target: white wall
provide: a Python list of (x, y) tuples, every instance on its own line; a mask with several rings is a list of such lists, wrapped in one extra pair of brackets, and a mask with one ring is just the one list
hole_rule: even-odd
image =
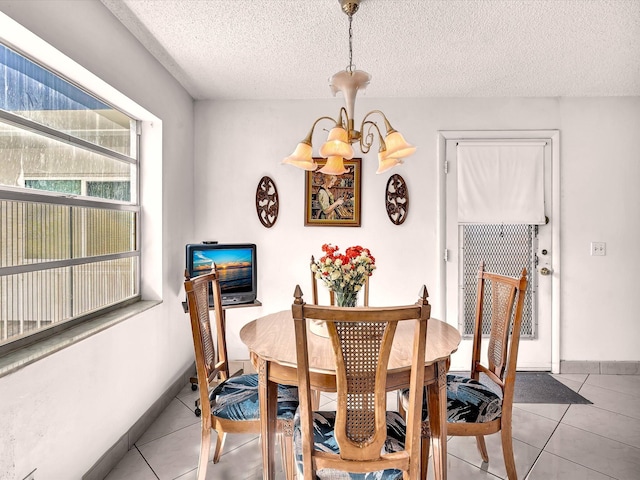
[[(153, 132), (162, 131), (162, 149), (150, 154), (148, 145), (142, 155), (143, 196), (142, 224), (143, 260), (143, 292), (146, 298), (163, 298), (161, 305), (0, 379), (0, 478), (21, 479), (34, 469), (36, 479), (79, 479), (144, 413), (194, 360), (188, 320), (179, 302), (184, 298), (181, 280), (184, 267), (184, 244), (191, 238), (192, 224), (193, 101), (186, 92), (140, 45), (99, 1), (0, 1), (0, 10), (137, 103), (160, 120), (162, 124), (147, 125)], [(0, 31), (0, 37), (8, 35), (6, 31)]]
[[(566, 99), (561, 102), (561, 153), (564, 162), (561, 169), (563, 279), (561, 336), (561, 358), (569, 360), (640, 360), (640, 326), (636, 301), (638, 293), (637, 272), (640, 265), (640, 250), (637, 246), (640, 233), (640, 133), (640, 98), (598, 99)], [(606, 257), (591, 257), (589, 251), (591, 241), (606, 241), (607, 247)]]
[[(256, 242), (259, 249), (259, 296), (263, 307), (229, 311), (231, 355), (236, 358), (249, 357), (236, 332), (252, 317), (290, 307), (295, 284), (300, 282), (303, 292), (310, 293), (308, 266), (310, 255), (321, 255), (321, 244), (331, 242), (343, 248), (356, 243), (370, 248), (379, 266), (371, 281), (371, 305), (415, 301), (420, 285), (426, 284), (430, 292), (434, 318), (441, 312), (436, 271), (437, 200), (436, 139), (438, 130), (485, 130), (560, 129), (561, 160), (561, 289), (561, 360), (617, 361), (639, 361), (640, 326), (633, 300), (635, 293), (635, 266), (640, 265), (640, 249), (634, 247), (640, 232), (640, 135), (640, 98), (502, 99), (371, 99), (363, 96), (356, 101), (356, 122), (370, 109), (381, 108), (395, 127), (420, 149), (404, 165), (386, 174), (375, 176), (375, 154), (371, 153), (363, 158), (362, 228), (303, 227), (304, 172), (279, 163), (307, 133), (314, 119), (322, 115), (336, 115), (342, 100), (332, 98), (327, 88), (327, 100), (299, 101), (218, 101), (196, 102), (195, 168), (197, 198), (195, 240), (213, 239), (225, 242)], [(409, 186), (410, 206), (406, 223), (397, 227), (388, 220), (384, 206), (384, 189), (391, 173), (400, 173)], [(280, 216), (271, 230), (262, 227), (255, 212), (255, 190), (262, 175), (269, 175), (277, 185), (280, 201)], [(607, 241), (606, 257), (590, 257), (590, 241)], [(323, 133), (316, 134), (316, 144), (320, 144)]]

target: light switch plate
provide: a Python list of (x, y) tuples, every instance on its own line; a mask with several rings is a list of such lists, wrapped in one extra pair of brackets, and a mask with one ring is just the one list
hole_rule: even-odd
[(605, 256), (606, 254), (606, 243), (604, 242), (591, 242), (591, 256)]

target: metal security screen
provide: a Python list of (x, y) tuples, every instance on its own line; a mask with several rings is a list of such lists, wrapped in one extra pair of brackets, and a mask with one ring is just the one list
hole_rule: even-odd
[[(521, 338), (536, 338), (537, 316), (535, 275), (530, 274), (535, 271), (537, 231), (538, 227), (534, 225), (461, 225), (460, 264), (461, 293), (460, 297), (460, 325), (464, 336), (472, 336), (474, 330), (478, 268), (481, 262), (485, 262), (485, 270), (515, 277), (519, 277), (524, 267), (528, 270), (528, 280), (521, 329)], [(487, 318), (483, 319), (483, 335), (490, 334), (490, 322), (489, 322), (491, 299), (490, 289), (486, 289), (484, 302), (488, 308), (484, 308)]]

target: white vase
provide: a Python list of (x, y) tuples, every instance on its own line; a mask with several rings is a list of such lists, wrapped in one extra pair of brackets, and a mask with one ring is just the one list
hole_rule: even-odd
[[(336, 306), (347, 307), (355, 307), (357, 304), (358, 291), (345, 294), (335, 293)], [(325, 321), (321, 320), (311, 319), (310, 321), (309, 330), (314, 334), (322, 337), (329, 338), (328, 330)]]

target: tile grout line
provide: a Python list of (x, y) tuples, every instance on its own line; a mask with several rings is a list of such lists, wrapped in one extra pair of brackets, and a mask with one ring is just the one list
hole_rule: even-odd
[[(576, 465), (579, 465), (584, 468), (615, 480), (616, 478), (587, 466), (565, 457), (545, 450), (548, 444), (562, 422), (562, 420), (567, 414), (571, 406), (576, 404), (569, 404), (569, 408), (564, 412), (558, 421), (557, 424), (549, 438), (545, 444), (540, 454), (539, 454), (527, 475), (529, 475), (538, 461), (543, 451), (549, 454), (562, 459)], [(632, 448), (639, 448), (598, 434), (569, 424), (564, 424), (564, 425), (596, 436), (628, 446)], [(581, 386), (585, 385), (590, 374), (588, 374)]]
[[(551, 439), (555, 433), (562, 422), (562, 420), (567, 414), (572, 404), (569, 404), (569, 407), (565, 410), (557, 421), (555, 426), (542, 448), (536, 457), (530, 469), (525, 475), (525, 479), (532, 473), (535, 467), (538, 463), (542, 454), (545, 450)], [(578, 390), (578, 394), (580, 389), (587, 381), (589, 374), (585, 379), (581, 384), (580, 388)], [(564, 458), (549, 452), (545, 452), (551, 455), (558, 456), (560, 458)], [(572, 461), (568, 459), (564, 460)], [(586, 466), (582, 466), (586, 468)]]
[[(528, 472), (524, 475), (526, 480), (531, 473), (532, 473), (535, 467), (538, 463), (543, 452), (545, 452), (546, 447), (557, 430), (562, 420), (568, 411), (570, 407), (565, 410), (565, 411), (558, 420), (553, 430), (546, 441), (542, 448), (536, 457)], [(551, 452), (546, 452), (549, 453)]]
[(153, 474), (156, 478), (156, 479), (160, 480), (158, 475), (157, 475), (155, 471), (151, 465), (147, 460), (140, 450), (137, 445), (134, 444), (134, 447), (138, 452)]
[[(570, 424), (563, 424), (564, 426), (572, 428), (598, 437), (606, 440), (612, 442), (640, 451), (640, 447), (626, 443), (626, 442), (610, 438), (604, 435), (599, 434)], [(555, 434), (555, 429), (554, 432)]]
[(630, 393), (626, 392), (622, 392), (616, 389), (606, 387), (598, 385), (590, 384), (587, 385), (587, 380), (590, 374), (588, 374), (586, 379), (585, 380), (581, 385), (578, 391), (579, 394), (582, 388), (586, 386), (600, 389), (618, 394), (628, 395), (628, 396), (640, 398), (640, 394)]
[[(462, 462), (481, 472), (485, 472), (486, 474), (501, 480), (505, 480), (500, 476), (474, 464), (465, 459), (455, 455), (454, 453), (447, 452), (447, 456), (450, 456), (457, 459)], [(448, 437), (447, 441), (448, 443), (449, 439), (454, 437)], [(483, 461), (481, 465), (486, 464)], [(488, 466), (489, 462), (486, 462), (487, 467)], [(432, 458), (430, 454), (428, 458)]]

